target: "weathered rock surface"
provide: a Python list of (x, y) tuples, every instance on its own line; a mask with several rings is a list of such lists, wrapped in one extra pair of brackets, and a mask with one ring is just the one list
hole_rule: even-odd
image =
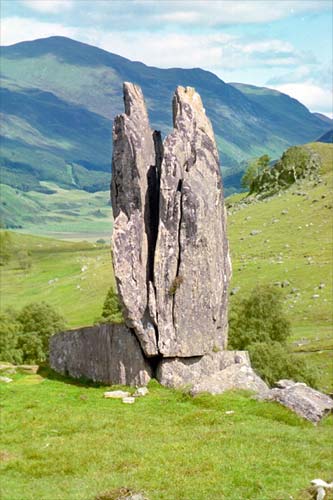
[(174, 388), (187, 386), (196, 384), (204, 378), (222, 370), (232, 365), (237, 365), (244, 364), (250, 366), (249, 356), (247, 351), (221, 351), (210, 353), (201, 357), (181, 358), (166, 358), (161, 360), (157, 368), (156, 375), (157, 380), (163, 385)]
[(160, 189), (160, 217), (154, 264), (154, 283), (156, 291), (156, 310), (158, 321), (158, 351), (165, 357), (186, 357), (201, 356), (216, 348), (225, 349), (227, 339), (227, 288), (231, 271), (226, 234), (226, 225), (219, 160), (213, 132), (210, 122), (205, 113), (199, 94), (191, 87), (178, 87), (173, 100), (173, 109), (174, 131), (165, 139), (161, 170)]
[(276, 401), (289, 408), (302, 417), (316, 424), (327, 414), (333, 411), (333, 400), (328, 396), (316, 390), (309, 387), (303, 383), (298, 383), (288, 380), (278, 381), (277, 385), (281, 388), (272, 388), (267, 395), (267, 399), (271, 401)]
[(53, 369), (60, 373), (76, 378), (85, 377), (93, 381), (111, 384), (134, 385), (147, 385), (152, 375), (151, 369), (143, 354), (136, 336), (124, 325), (105, 324), (56, 334), (50, 338), (50, 364)]
[(262, 397), (269, 393), (269, 388), (265, 382), (257, 375), (249, 365), (245, 364), (233, 364), (222, 370), (204, 378), (192, 387), (191, 394), (195, 395), (202, 392), (208, 392), (211, 394), (221, 394), (228, 390), (248, 390), (254, 392)]
[(148, 303), (149, 291), (152, 291), (154, 249), (157, 235), (158, 217), (158, 196), (159, 162), (162, 147), (160, 136), (150, 129), (146, 107), (141, 89), (132, 83), (124, 83), (124, 92), (125, 114), (119, 115), (115, 118), (113, 130), (113, 148), (111, 193), (114, 221), (112, 244), (113, 264), (119, 293), (127, 326), (133, 328), (146, 355), (151, 356), (158, 354), (157, 342), (154, 323)]

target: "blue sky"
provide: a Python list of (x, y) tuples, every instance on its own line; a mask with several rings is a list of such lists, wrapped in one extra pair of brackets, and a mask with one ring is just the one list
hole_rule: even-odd
[(240, 82), (275, 88), (297, 98), (312, 110), (332, 116), (332, 28), (332, 0), (126, 0), (121, 1), (111, 0), (1, 0), (1, 16), (2, 20), (1, 45), (8, 45), (21, 41), (56, 35), (67, 36), (102, 48), (133, 60), (160, 67), (199, 67), (212, 71), (225, 81)]

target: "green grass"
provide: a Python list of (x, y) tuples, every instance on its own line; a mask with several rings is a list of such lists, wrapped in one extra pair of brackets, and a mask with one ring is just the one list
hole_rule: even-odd
[[(306, 339), (307, 343), (305, 349), (309, 351), (326, 351), (321, 354), (308, 354), (307, 359), (312, 366), (317, 366), (321, 355), (325, 366), (320, 383), (322, 388), (333, 390), (332, 370), (333, 366), (332, 292), (332, 199), (331, 195), (333, 184), (332, 159), (333, 145), (314, 143), (309, 145), (320, 154), (323, 160), (321, 172), (322, 183), (304, 182), (293, 186), (279, 196), (274, 196), (258, 203), (244, 204), (246, 194), (235, 194), (226, 200), (229, 207), (228, 230), (233, 268), (231, 288), (240, 287), (239, 293), (231, 297), (230, 303), (249, 293), (256, 283), (281, 283), (288, 281), (289, 285), (282, 289), (286, 314), (292, 325), (292, 343)], [(254, 229), (261, 232), (255, 235), (250, 234)], [(296, 352), (301, 349), (295, 346)], [(294, 294), (291, 289), (297, 289)], [(324, 283), (324, 288), (319, 287)]]
[(192, 398), (180, 392), (160, 387), (156, 382), (151, 382), (149, 395), (136, 401), (135, 405), (124, 405), (121, 401), (103, 399), (104, 387), (80, 385), (44, 370), (38, 376), (14, 375), (14, 382), (2, 386), (2, 500), (33, 500), (37, 498), (45, 500), (93, 500), (98, 493), (122, 487), (144, 492), (150, 500), (286, 500), (308, 486), (314, 477), (330, 479), (333, 454), (330, 444), (332, 417), (327, 418), (316, 427), (276, 403), (257, 402), (244, 393), (227, 393), (221, 396), (202, 395)]
[(111, 207), (109, 203), (110, 193), (102, 191), (91, 193), (77, 189), (66, 190), (53, 183), (41, 182), (42, 187), (52, 192), (52, 195), (34, 191), (23, 192), (6, 185), (1, 185), (1, 205), (2, 219), (17, 227), (22, 226), (21, 232), (37, 234), (67, 239), (89, 239), (95, 241), (100, 238), (109, 239), (112, 229)]
[[(46, 301), (56, 308), (66, 319), (69, 327), (83, 326), (94, 322), (100, 317), (105, 297), (110, 286), (114, 286), (114, 279), (109, 246), (84, 242), (77, 243), (61, 241), (48, 238), (11, 233), (13, 245), (12, 249), (13, 257), (9, 264), (0, 268), (1, 276), (1, 309), (4, 310), (8, 307), (21, 308), (31, 302)], [(20, 269), (20, 264), (16, 257), (19, 251), (25, 250), (31, 255), (31, 267), (27, 269)]]

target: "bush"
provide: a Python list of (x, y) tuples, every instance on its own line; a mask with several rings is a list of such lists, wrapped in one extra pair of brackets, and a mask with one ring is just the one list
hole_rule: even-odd
[(119, 324), (124, 323), (124, 320), (118, 296), (112, 286), (108, 292), (103, 306), (102, 317), (101, 321), (106, 322), (115, 323)]
[(5, 313), (0, 314), (0, 360), (12, 363), (21, 363), (23, 359), (23, 354), (22, 350), (18, 346), (19, 337), (21, 332), (21, 324), (17, 321), (15, 313), (8, 309)]
[(38, 363), (43, 362), (47, 359), (48, 353), (48, 344), (50, 336), (60, 331), (65, 329), (65, 320), (52, 307), (44, 302), (40, 303), (32, 303), (23, 308), (19, 314), (12, 311), (8, 311), (0, 316), (0, 360), (16, 363)]
[(0, 233), (0, 264), (1, 266), (7, 264), (10, 260), (12, 256), (12, 241), (10, 233), (6, 231), (1, 230)]
[(290, 334), (290, 324), (283, 312), (282, 298), (281, 291), (269, 285), (261, 285), (254, 288), (248, 298), (244, 298), (234, 305), (230, 315), (229, 326), (229, 344), (231, 348), (240, 350), (247, 349), (250, 344), (261, 342), (267, 343), (272, 342), (277, 342), (284, 343)]
[(48, 304), (44, 302), (39, 303), (32, 303), (23, 308), (17, 318), (22, 326), (22, 335), (30, 334), (35, 331), (42, 343), (44, 353), (48, 353), (48, 343), (50, 336), (60, 331), (65, 329), (65, 323), (64, 318), (60, 315)]
[(253, 289), (249, 297), (239, 300), (231, 310), (229, 322), (229, 345), (232, 349), (241, 350), (248, 349), (253, 369), (271, 386), (280, 379), (287, 378), (306, 383), (312, 386), (316, 386), (316, 374), (309, 371), (304, 361), (289, 351), (285, 343), (290, 333), (290, 325), (283, 311), (281, 291), (268, 285), (261, 285)]
[(317, 384), (317, 378), (316, 373), (311, 372), (307, 367), (304, 361), (289, 351), (285, 346), (278, 342), (270, 343), (255, 343), (249, 346), (248, 350), (253, 368), (270, 386), (281, 379), (291, 379), (299, 382), (303, 382), (315, 388)]

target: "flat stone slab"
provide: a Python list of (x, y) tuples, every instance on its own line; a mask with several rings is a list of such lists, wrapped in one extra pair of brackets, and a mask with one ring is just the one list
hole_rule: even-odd
[(103, 393), (104, 398), (118, 399), (122, 399), (126, 397), (130, 396), (130, 393), (125, 391), (117, 390), (115, 391), (108, 391)]
[(138, 340), (134, 333), (124, 325), (112, 324), (105, 324), (63, 332), (52, 336), (50, 340), (50, 367), (61, 374), (77, 378), (84, 377), (93, 381), (113, 385), (145, 386), (149, 381), (152, 375), (151, 367), (144, 357)]
[(123, 403), (128, 404), (134, 404), (135, 402), (135, 397), (130, 397), (130, 396), (128, 397), (124, 397), (122, 400)]

